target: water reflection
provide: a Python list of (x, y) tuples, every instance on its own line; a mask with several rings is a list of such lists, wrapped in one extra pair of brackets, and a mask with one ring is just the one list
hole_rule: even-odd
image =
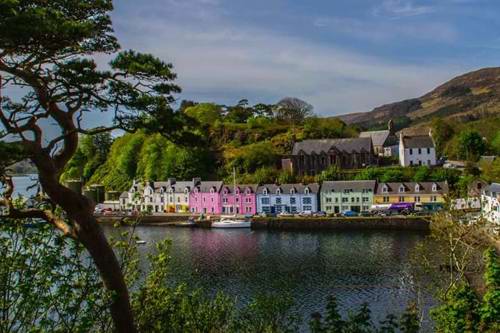
[[(411, 272), (409, 261), (410, 250), (423, 235), (418, 233), (390, 232), (346, 232), (336, 233), (276, 232), (241, 230), (215, 230), (151, 227), (139, 227), (135, 230), (141, 239), (147, 240), (147, 244), (141, 248), (142, 256), (152, 250), (155, 242), (167, 238), (172, 239), (172, 281), (185, 281), (210, 293), (222, 291), (244, 302), (261, 292), (289, 293), (297, 305), (297, 309), (305, 319), (313, 312), (324, 308), (327, 295), (333, 295), (338, 297), (344, 311), (355, 308), (368, 301), (375, 318), (382, 319), (389, 312), (401, 312), (410, 301), (418, 299), (426, 309), (433, 303), (431, 297), (424, 292), (416, 290), (414, 277)], [(107, 233), (116, 233), (110, 227), (106, 227)]]

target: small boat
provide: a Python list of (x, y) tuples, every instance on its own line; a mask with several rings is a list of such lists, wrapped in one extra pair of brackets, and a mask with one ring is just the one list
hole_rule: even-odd
[(196, 226), (196, 223), (194, 219), (192, 218), (191, 218), (186, 221), (177, 223), (176, 226), (183, 227), (191, 227)]
[(251, 221), (247, 220), (232, 218), (223, 218), (219, 221), (213, 222), (211, 225), (212, 228), (250, 228), (251, 226)]
[(146, 241), (144, 240), (138, 240), (137, 239), (136, 244), (141, 245), (146, 244)]

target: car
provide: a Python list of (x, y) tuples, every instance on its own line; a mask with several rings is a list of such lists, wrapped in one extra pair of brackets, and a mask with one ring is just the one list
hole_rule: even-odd
[(286, 212), (282, 212), (278, 214), (277, 213), (277, 217), (283, 217), (281, 218), (288, 217), (292, 217), (295, 215), (292, 213)]
[(319, 211), (313, 214), (315, 215), (313, 216), (318, 217), (325, 217), (327, 216), (326, 212), (322, 211)]
[(354, 211), (344, 211), (343, 213), (342, 211), (342, 216), (345, 217), (355, 217), (359, 215), (359, 213)]
[(305, 217), (313, 216), (313, 212), (309, 210), (308, 211), (304, 211), (298, 214), (300, 215), (298, 216)]

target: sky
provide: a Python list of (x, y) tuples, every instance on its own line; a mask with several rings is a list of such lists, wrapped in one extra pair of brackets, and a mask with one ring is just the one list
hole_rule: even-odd
[(152, 53), (164, 60), (173, 63), (183, 92), (176, 98), (233, 105), (245, 97), (252, 103), (274, 103), (286, 96), (298, 97), (312, 104), (318, 115), (327, 116), (366, 111), (378, 106), (408, 98), (418, 97), (457, 75), (476, 69), (500, 65), (500, 0), (301, 0), (118, 0), (111, 15), (115, 32), (123, 48)]

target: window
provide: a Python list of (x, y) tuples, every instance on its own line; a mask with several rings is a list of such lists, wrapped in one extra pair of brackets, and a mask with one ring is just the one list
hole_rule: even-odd
[(418, 154), (422, 154), (422, 149), (420, 148), (418, 148)]
[(279, 195), (281, 194), (281, 190), (279, 188), (276, 190), (276, 194)]
[(338, 203), (338, 198), (335, 198), (335, 203)]
[(421, 201), (420, 196), (415, 196), (414, 201), (418, 203)]
[(328, 203), (331, 203), (332, 202), (332, 198), (328, 197), (324, 200)]
[(309, 194), (310, 191), (309, 188), (305, 188), (304, 192), (305, 194)]
[(415, 188), (415, 192), (419, 192), (420, 190), (420, 185), (418, 184), (416, 184)]
[(296, 203), (296, 198), (295, 197), (291, 197), (290, 199), (290, 203), (291, 205), (295, 205)]
[(435, 192), (437, 191), (437, 184), (434, 183), (432, 186), (432, 191)]
[(388, 189), (387, 185), (384, 185), (382, 189), (383, 194), (384, 193), (388, 193)]
[(264, 195), (267, 195), (268, 193), (267, 189), (264, 189), (263, 192)]
[(275, 199), (276, 204), (279, 205), (283, 202), (282, 201), (280, 197), (279, 197)]
[(331, 211), (332, 209), (332, 207), (330, 206), (326, 206), (325, 209), (327, 211)]
[(262, 208), (262, 211), (268, 213), (270, 213), (271, 210), (269, 206), (266, 206)]
[(222, 203), (228, 203), (228, 199), (224, 197), (222, 201), (224, 202)]
[(177, 203), (180, 203), (180, 197), (177, 197)]
[(427, 161), (429, 166), (431, 165), (431, 160), (429, 160)]
[(355, 202), (355, 198), (353, 196), (351, 199), (352, 204), (353, 203)]
[(304, 206), (303, 207), (304, 211), (312, 211), (312, 206), (308, 205)]
[(370, 201), (368, 197), (363, 197), (363, 202), (369, 202)]
[(433, 202), (437, 202), (437, 196), (431, 196), (431, 201)]
[(358, 197), (356, 198), (356, 202), (360, 203), (358, 202), (360, 202), (360, 198)]
[(291, 212), (293, 213), (297, 213), (297, 207), (296, 206), (292, 206), (291, 208)]
[(261, 201), (262, 204), (265, 205), (269, 205), (270, 203), (270, 198), (262, 198)]
[(400, 196), (399, 198), (399, 202), (404, 202), (405, 201), (405, 197), (404, 196)]
[(399, 191), (400, 193), (404, 193), (405, 192), (405, 188), (404, 185), (402, 185), (399, 187)]
[(431, 149), (429, 148), (427, 148), (427, 154), (430, 154), (431, 153)]
[(290, 194), (293, 194), (291, 195), (295, 194), (295, 189), (292, 188), (290, 191)]
[(413, 149), (410, 148), (409, 153), (411, 155), (413, 155)]
[(303, 200), (302, 199), (304, 205), (308, 205), (312, 204), (312, 199), (309, 197), (304, 197)]
[(342, 202), (345, 203), (347, 203), (349, 201), (348, 198), (344, 198), (346, 197), (342, 198)]
[(236, 197), (235, 200), (236, 203), (240, 202), (239, 201), (239, 197)]
[(412, 160), (410, 162), (411, 167), (412, 166), (414, 165), (414, 164)]

